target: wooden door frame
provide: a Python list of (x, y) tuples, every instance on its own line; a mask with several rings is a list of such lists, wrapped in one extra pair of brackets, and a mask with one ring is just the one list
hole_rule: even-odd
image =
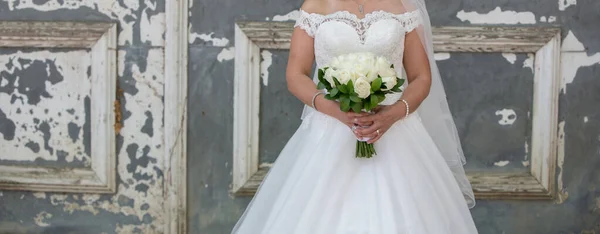
[(187, 129), (188, 65), (188, 0), (174, 0), (166, 6), (166, 24), (164, 57), (165, 61), (164, 72), (165, 76), (164, 91), (164, 127), (165, 131), (164, 140), (164, 155), (165, 159), (163, 188), (165, 199), (164, 207), (165, 213), (164, 233), (175, 234), (183, 234), (187, 232)]

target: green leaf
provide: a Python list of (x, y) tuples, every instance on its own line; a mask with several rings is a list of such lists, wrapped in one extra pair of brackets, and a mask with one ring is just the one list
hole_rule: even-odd
[(350, 99), (346, 98), (345, 97), (342, 101), (341, 99), (340, 108), (342, 111), (347, 112), (350, 110)]
[(318, 80), (321, 82), (319, 83), (323, 83), (324, 87), (329, 90), (330, 89), (332, 88), (330, 83), (325, 79), (323, 77), (319, 77)]
[(319, 79), (323, 78), (325, 73), (325, 69), (319, 69), (318, 72), (318, 77)]
[(374, 91), (380, 90), (382, 83), (382, 79), (380, 78), (378, 78), (374, 80), (371, 84), (371, 90)]
[(377, 94), (378, 100), (378, 104), (384, 101), (385, 99), (386, 98), (384, 93), (380, 93), (382, 94)]
[(335, 100), (335, 97), (330, 95), (331, 94), (326, 94), (324, 97), (329, 100)]
[(319, 90), (322, 90), (326, 88), (325, 84), (323, 82), (319, 82), (317, 86), (318, 91)]
[(351, 101), (356, 103), (364, 101), (356, 95), (351, 95), (350, 98)]
[(405, 82), (405, 79), (403, 79), (397, 78), (397, 84), (398, 86), (402, 86)]
[(394, 64), (391, 64), (391, 68), (394, 68)]
[(345, 94), (348, 94), (348, 89), (346, 85), (341, 84), (336, 86), (339, 90), (340, 91)]
[(379, 104), (379, 100), (377, 95), (371, 95), (370, 98), (370, 107), (374, 108), (375, 107)]
[(334, 82), (336, 86), (336, 87), (341, 85), (341, 84), (336, 77), (333, 77)]
[(335, 97), (338, 93), (339, 90), (337, 88), (333, 88), (329, 93), (332, 97)]
[(355, 94), (354, 90), (353, 81), (351, 80), (349, 80), (346, 86), (348, 90), (348, 93), (351, 94)]
[(351, 106), (352, 110), (356, 113), (360, 113), (362, 110), (363, 106), (362, 102), (353, 102)]

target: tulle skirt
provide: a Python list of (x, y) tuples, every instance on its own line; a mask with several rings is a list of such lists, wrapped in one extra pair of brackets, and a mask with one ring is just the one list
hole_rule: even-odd
[(472, 234), (477, 232), (465, 200), (452, 173), (423, 126), (418, 115), (413, 113), (407, 118), (394, 124), (374, 146), (378, 154), (370, 159), (355, 158), (355, 138), (350, 129), (339, 121), (316, 111), (311, 111), (304, 119), (300, 127), (286, 145), (270, 170), (255, 196), (231, 233), (242, 234), (444, 234)]

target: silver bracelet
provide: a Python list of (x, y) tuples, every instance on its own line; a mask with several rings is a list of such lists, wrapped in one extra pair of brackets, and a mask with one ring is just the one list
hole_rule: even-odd
[(409, 112), (410, 110), (409, 105), (407, 101), (403, 99), (400, 99), (400, 101), (401, 101), (405, 104), (406, 108), (406, 113), (404, 118), (407, 118), (409, 116)]
[(318, 111), (315, 105), (315, 101), (318, 96), (318, 95), (325, 94), (325, 92), (321, 91), (317, 91), (319, 92), (315, 93), (312, 99), (312, 105), (313, 109), (314, 109)]

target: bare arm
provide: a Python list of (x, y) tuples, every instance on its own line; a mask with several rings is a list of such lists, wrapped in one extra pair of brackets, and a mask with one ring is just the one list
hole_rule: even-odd
[[(290, 49), (290, 53), (286, 73), (286, 78), (288, 90), (301, 101), (308, 106), (312, 106), (312, 98), (320, 90), (317, 90), (316, 85), (309, 76), (311, 71), (314, 60), (314, 40), (307, 32), (300, 28), (295, 28), (292, 34)], [(315, 100), (315, 106), (318, 111), (328, 115), (337, 119), (349, 126), (352, 126), (352, 120), (355, 115), (345, 113), (340, 110), (339, 103), (324, 98), (324, 95), (319, 95)]]
[[(409, 103), (410, 112), (414, 112), (428, 95), (431, 87), (431, 73), (429, 61), (427, 54), (416, 31), (412, 31), (406, 35), (405, 45), (405, 49), (403, 65), (406, 72), (409, 85), (404, 91), (402, 98)], [(374, 143), (396, 122), (406, 116), (406, 107), (404, 102), (398, 102), (390, 106), (385, 106), (379, 109), (376, 114), (359, 118), (359, 124), (364, 125), (369, 125), (370, 121), (374, 123), (367, 128), (358, 130), (357, 135), (361, 137), (368, 137), (372, 139), (368, 143)]]

